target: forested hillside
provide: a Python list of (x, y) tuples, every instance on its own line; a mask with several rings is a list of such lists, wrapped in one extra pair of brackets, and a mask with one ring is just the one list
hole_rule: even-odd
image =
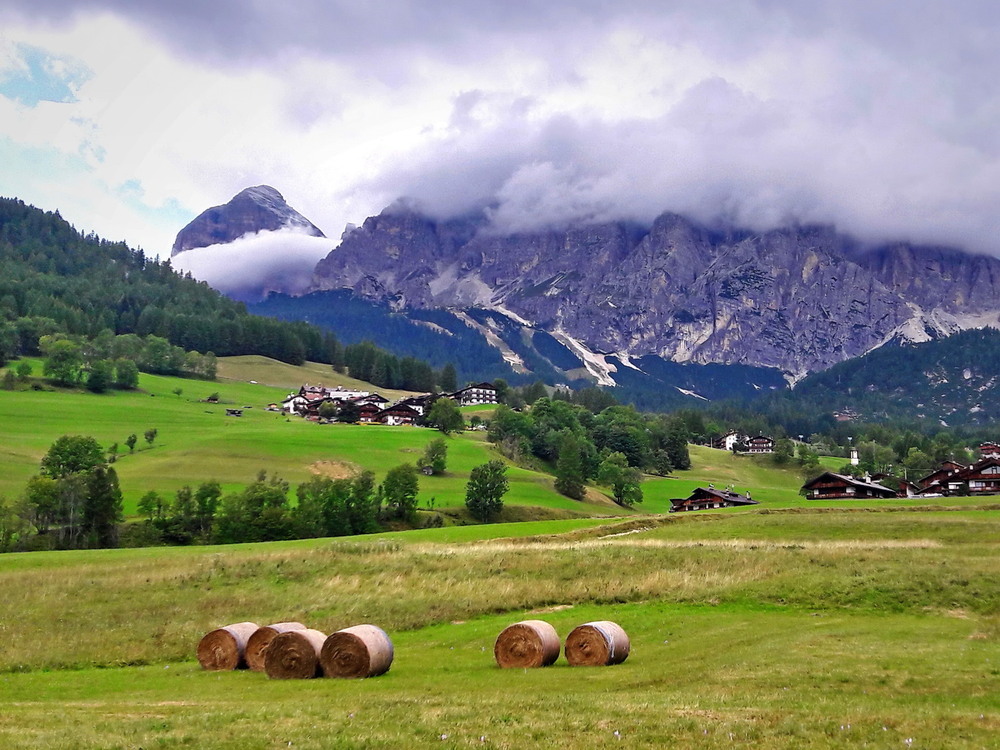
[(785, 398), (805, 410), (817, 413), (834, 411), (843, 412), (866, 421), (913, 419), (952, 426), (993, 424), (1000, 416), (997, 398), (1000, 393), (1000, 331), (990, 328), (960, 332), (949, 337), (918, 344), (890, 344), (859, 358), (838, 364), (825, 371), (808, 376)]
[(182, 348), (219, 355), (260, 354), (296, 364), (308, 359), (330, 362), (340, 348), (334, 336), (308, 324), (281, 321), (249, 315), (243, 304), (226, 298), (202, 282), (175, 273), (168, 261), (147, 258), (142, 250), (133, 250), (123, 243), (106, 241), (92, 234), (84, 237), (56, 213), (44, 212), (15, 199), (2, 198), (0, 206), (0, 361), (22, 354), (36, 354), (40, 335), (62, 333), (92, 338), (103, 332), (159, 336)]

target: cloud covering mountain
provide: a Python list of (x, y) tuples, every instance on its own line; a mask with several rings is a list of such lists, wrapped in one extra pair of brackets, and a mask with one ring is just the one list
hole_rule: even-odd
[[(995, 253), (1000, 226), (1000, 88), (994, 72), (1000, 68), (1000, 6), (980, 1), (885, 4), (853, 1), (820, 4), (773, 0), (726, 2), (417, 2), (173, 3), (115, 0), (9, 0), (0, 11), (7, 41), (0, 46), (0, 152), (12, 166), (0, 179), (0, 191), (56, 209), (79, 225), (165, 253), (176, 231), (206, 205), (215, 205), (249, 184), (277, 184), (297, 207), (332, 237), (404, 195), (441, 219), (486, 203), (500, 231), (527, 230), (588, 220), (631, 219), (647, 223), (665, 210), (762, 230), (790, 223), (828, 222), (869, 242), (897, 239), (958, 245)], [(72, 90), (59, 103), (24, 94), (25, 77), (39, 72)], [(28, 49), (45, 51), (53, 65), (25, 58)]]

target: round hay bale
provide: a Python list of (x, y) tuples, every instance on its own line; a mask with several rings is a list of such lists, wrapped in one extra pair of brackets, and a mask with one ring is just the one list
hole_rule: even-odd
[(281, 633), (296, 630), (307, 629), (304, 624), (296, 622), (281, 622), (258, 628), (250, 637), (247, 642), (245, 652), (245, 658), (248, 668), (254, 671), (264, 671), (264, 663), (265, 651), (275, 637)]
[(608, 621), (596, 621), (578, 626), (567, 637), (565, 647), (565, 655), (570, 666), (605, 666), (619, 664), (625, 661), (630, 651), (630, 641), (624, 630), (618, 624)]
[(392, 663), (394, 655), (393, 645), (388, 635), (379, 627), (368, 624), (364, 624), (343, 629), (332, 634), (328, 637), (322, 647), (320, 659), (324, 673), (328, 677), (351, 678), (364, 678), (378, 676), (388, 671)]
[(207, 633), (200, 641), (197, 648), (197, 657), (199, 662), (204, 669), (213, 671), (230, 670), (246, 667), (245, 654), (246, 645), (249, 638), (259, 627), (255, 622), (241, 622), (219, 628)]
[(560, 640), (554, 627), (545, 621), (537, 620), (527, 620), (510, 625), (499, 634), (494, 647), (495, 660), (501, 668), (531, 668), (549, 666), (557, 660), (560, 652)]
[(264, 655), (264, 670), (271, 679), (307, 679), (322, 676), (319, 658), (320, 651), (326, 638), (325, 633), (312, 629), (299, 629), (277, 634), (272, 640)]

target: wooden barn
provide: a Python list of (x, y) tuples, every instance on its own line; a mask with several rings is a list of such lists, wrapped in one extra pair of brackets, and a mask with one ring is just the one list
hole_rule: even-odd
[(686, 498), (671, 499), (671, 513), (759, 504), (758, 501), (751, 499), (749, 491), (745, 494), (740, 494), (730, 489), (721, 490), (710, 487), (698, 487)]

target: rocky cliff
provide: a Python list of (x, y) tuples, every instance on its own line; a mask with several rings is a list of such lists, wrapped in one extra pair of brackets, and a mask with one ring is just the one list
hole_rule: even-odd
[(231, 242), (245, 235), (263, 231), (271, 231), (288, 228), (317, 237), (324, 237), (323, 233), (307, 219), (286, 203), (280, 192), (269, 186), (263, 185), (245, 189), (224, 205), (212, 207), (199, 215), (179, 232), (175, 240), (171, 254), (175, 255), (186, 250)]
[(586, 358), (596, 376), (612, 354), (619, 365), (648, 354), (679, 362), (740, 364), (778, 368), (795, 378), (865, 353), (895, 338), (916, 341), (997, 322), (1000, 309), (1000, 260), (941, 249), (896, 245), (867, 251), (829, 227), (793, 227), (760, 234), (741, 231), (717, 232), (674, 214), (662, 214), (649, 229), (615, 223), (520, 235), (497, 235), (479, 218), (436, 222), (410, 210), (396, 208), (370, 218), (316, 266), (312, 290), (350, 289), (363, 298), (388, 302), (396, 308), (486, 308), (498, 311), (523, 325), (546, 330)]

